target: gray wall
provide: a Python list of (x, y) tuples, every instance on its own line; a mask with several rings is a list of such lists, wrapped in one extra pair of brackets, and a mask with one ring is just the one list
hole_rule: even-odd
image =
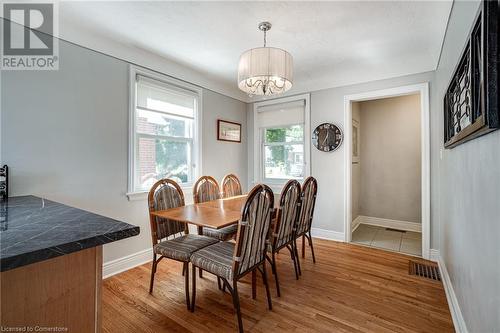
[[(60, 69), (56, 71), (3, 71), (1, 81), (1, 162), (10, 165), (10, 195), (35, 194), (141, 226), (141, 235), (107, 245), (104, 249), (104, 262), (120, 258), (151, 247), (151, 243), (146, 200), (129, 201), (125, 195), (127, 191), (128, 110), (128, 63), (61, 41), (60, 46)], [(227, 172), (234, 172), (241, 177), (243, 184), (247, 182), (246, 119), (246, 103), (203, 89), (202, 161), (204, 173), (220, 178)], [(242, 144), (216, 141), (216, 118), (241, 122), (243, 127)]]
[[(396, 220), (421, 223), (421, 147), (420, 94), (411, 95), (360, 102), (360, 118), (363, 125), (361, 132), (361, 167), (359, 201), (359, 215)], [(353, 193), (355, 184), (353, 175)]]
[[(437, 159), (439, 170), (433, 182), (439, 189), (439, 197), (433, 202), (440, 205), (439, 217), (440, 222), (439, 241), (439, 249), (448, 271), (469, 332), (500, 332), (500, 248), (499, 244), (500, 234), (500, 130), (494, 132), (448, 150), (443, 148), (443, 133), (442, 126), (438, 126), (433, 132), (433, 145), (436, 150), (443, 149), (443, 157)], [(455, 1), (447, 31), (440, 62), (435, 77), (435, 98), (432, 103), (432, 110), (438, 117), (438, 123), (442, 125), (443, 106), (442, 102), (444, 94), (465, 42), (478, 8), (478, 2), (469, 2)]]

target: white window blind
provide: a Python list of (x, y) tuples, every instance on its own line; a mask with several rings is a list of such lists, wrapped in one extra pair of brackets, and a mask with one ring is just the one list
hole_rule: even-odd
[(164, 178), (171, 178), (181, 184), (190, 184), (196, 176), (198, 144), (197, 122), (200, 92), (172, 83), (159, 79), (136, 73), (134, 83), (135, 93), (133, 115), (132, 119), (133, 123), (133, 174), (132, 191), (147, 191), (158, 180)]
[(257, 124), (259, 128), (291, 125), (302, 124), (304, 123), (304, 112), (305, 104), (304, 100), (291, 102), (276, 104), (265, 106), (258, 107), (257, 112)]

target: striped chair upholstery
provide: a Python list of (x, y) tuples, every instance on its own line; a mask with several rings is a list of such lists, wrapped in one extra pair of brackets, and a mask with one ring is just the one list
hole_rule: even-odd
[[(179, 207), (184, 205), (184, 198), (182, 190), (179, 188), (177, 183), (168, 179), (162, 179), (153, 186), (154, 192), (150, 192), (154, 195), (149, 200), (149, 211), (155, 211), (164, 210), (172, 208)], [(176, 234), (184, 232), (186, 227), (185, 223), (170, 220), (154, 216), (155, 222), (156, 239), (160, 240)]]
[(227, 174), (223, 179), (221, 183), (222, 189), (222, 196), (223, 198), (227, 198), (237, 196), (242, 194), (242, 191), (241, 184), (237, 176), (233, 174)]
[(154, 245), (154, 253), (159, 254), (165, 257), (175, 260), (185, 262), (189, 262), (191, 255), (197, 251), (207, 246), (217, 243), (217, 240), (209, 237), (196, 235), (188, 235), (190, 234), (179, 237), (158, 243), (159, 244)]
[(230, 281), (233, 279), (233, 270), (232, 270), (234, 250), (235, 244), (231, 242), (220, 242), (210, 246), (195, 253), (191, 256), (191, 260), (192, 264), (203, 269), (204, 270)]
[(298, 214), (300, 198), (300, 184), (295, 180), (290, 180), (285, 186), (280, 198), (280, 208), (276, 222), (273, 236), (272, 247), (275, 249), (279, 249), (288, 244), (293, 240)]
[(254, 266), (260, 264), (265, 260), (265, 256), (268, 245), (271, 216), (274, 205), (274, 196), (272, 190), (265, 185), (256, 185), (249, 195), (246, 203), (243, 209), (242, 217), (238, 225), (238, 238), (236, 244), (234, 269), (237, 276), (241, 276), (254, 268)]
[(310, 231), (316, 198), (317, 190), (317, 180), (313, 177), (308, 177), (305, 181), (302, 188), (301, 208), (298, 222), (297, 231), (297, 235), (301, 235), (305, 233)]
[[(156, 211), (179, 207), (184, 205), (184, 198), (182, 190), (176, 182), (170, 179), (162, 179), (155, 183), (150, 190), (148, 197), (148, 201), (153, 248), (153, 261), (150, 284), (150, 294), (153, 290), (154, 278), (159, 261), (163, 258), (168, 258), (174, 260), (183, 262), (183, 270), (185, 276), (186, 301), (188, 309), (190, 309), (189, 288), (188, 272), (189, 268), (188, 263), (191, 256), (196, 251), (218, 242), (217, 240), (209, 237), (197, 235), (189, 235), (187, 226), (184, 223), (157, 217), (152, 214)], [(157, 254), (161, 257), (157, 259)]]
[[(260, 184), (254, 187), (247, 198), (238, 227), (238, 234), (235, 244), (228, 242), (222, 242), (209, 246), (202, 250), (195, 252), (191, 257), (191, 261), (195, 267), (211, 272), (219, 277), (232, 294), (238, 320), (239, 331), (243, 333), (243, 329), (239, 301), (237, 281), (246, 274), (258, 270), (262, 273), (263, 280), (266, 290), (269, 310), (272, 307), (265, 265), (265, 257), (266, 249), (269, 243), (269, 231), (274, 201), (273, 193), (268, 186)], [(193, 303), (192, 312), (194, 309), (196, 290), (196, 275), (193, 270)]]
[(203, 228), (203, 235), (222, 241), (231, 240), (236, 233), (238, 228), (237, 224), (234, 224), (229, 226), (218, 229), (217, 229), (206, 227)]
[(219, 186), (217, 182), (213, 177), (209, 176), (201, 176), (197, 181), (194, 186), (193, 191), (193, 202), (198, 203), (215, 200), (220, 198), (220, 193)]
[[(318, 186), (315, 177), (308, 177), (305, 181), (302, 187), (301, 202), (301, 206), (296, 232), (296, 238), (302, 236), (302, 257), (305, 258), (305, 239), (307, 239), (311, 250), (313, 261), (315, 264), (315, 257), (313, 244), (311, 232), (311, 228), (315, 204)], [(298, 266), (299, 273), (300, 275), (300, 263)]]
[[(194, 186), (193, 191), (193, 199), (195, 203), (200, 203), (215, 200), (220, 198), (219, 186), (217, 182), (213, 177), (209, 176), (201, 176), (197, 181)], [(203, 235), (222, 241), (225, 241), (230, 239), (236, 234), (237, 230), (237, 225), (235, 224), (224, 228), (218, 229), (203, 227)]]
[(297, 220), (299, 211), (300, 195), (300, 183), (294, 179), (287, 182), (282, 191), (280, 199), (280, 208), (278, 212), (272, 235), (271, 246), (267, 249), (271, 256), (272, 257), (267, 256), (268, 261), (270, 262), (275, 279), (277, 295), (280, 296), (280, 291), (275, 254), (281, 249), (285, 247), (290, 251), (292, 260), (294, 264), (295, 273), (297, 280), (299, 275), (297, 249), (295, 239), (295, 229), (297, 225)]

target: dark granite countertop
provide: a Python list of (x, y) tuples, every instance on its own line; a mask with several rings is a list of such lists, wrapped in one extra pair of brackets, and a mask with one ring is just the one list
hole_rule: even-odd
[(108, 243), (140, 234), (140, 228), (126, 223), (52, 201), (34, 196), (20, 196), (18, 197), (10, 197), (7, 202), (0, 202), (0, 260), (1, 272), (40, 261)]

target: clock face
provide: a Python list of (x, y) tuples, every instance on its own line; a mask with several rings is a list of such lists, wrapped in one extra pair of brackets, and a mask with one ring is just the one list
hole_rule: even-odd
[(333, 124), (329, 123), (323, 123), (316, 127), (312, 134), (312, 143), (317, 149), (321, 151), (328, 152), (336, 150), (341, 144), (343, 139), (343, 134), (339, 127)]

